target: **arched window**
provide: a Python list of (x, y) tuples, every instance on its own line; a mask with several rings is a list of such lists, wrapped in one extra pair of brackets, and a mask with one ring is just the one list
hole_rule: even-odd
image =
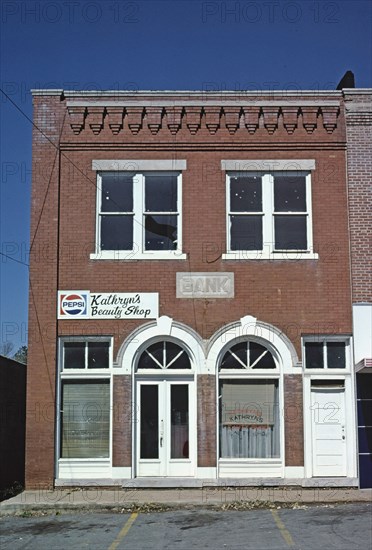
[(152, 369), (165, 369), (169, 370), (182, 369), (191, 369), (191, 363), (188, 355), (185, 349), (173, 342), (169, 341), (161, 341), (152, 344), (143, 351), (139, 358), (137, 366), (137, 370)]
[(273, 357), (270, 351), (262, 345), (252, 341), (245, 341), (234, 345), (226, 351), (221, 362), (220, 369), (230, 368), (235, 369), (275, 369), (276, 365)]
[[(280, 457), (280, 425), (279, 402), (279, 380), (278, 365), (274, 356), (268, 348), (254, 341), (247, 340), (234, 343), (224, 351), (219, 366), (219, 413), (220, 459), (271, 459)], [(263, 378), (261, 369), (268, 372)], [(240, 371), (234, 373), (232, 378), (232, 371)]]

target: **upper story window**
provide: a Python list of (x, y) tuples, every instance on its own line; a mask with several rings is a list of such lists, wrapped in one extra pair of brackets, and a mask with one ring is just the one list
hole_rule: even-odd
[(304, 341), (305, 361), (305, 369), (346, 369), (349, 365), (349, 341), (345, 340), (327, 339), (326, 338), (319, 341)]
[(317, 258), (313, 252), (311, 197), (311, 176), (309, 170), (258, 172), (248, 171), (227, 171), (227, 252), (224, 256), (225, 259), (292, 259)]
[[(118, 169), (112, 170), (111, 161), (92, 161), (98, 163), (98, 167), (108, 168), (97, 172), (97, 220), (96, 253), (90, 256), (93, 259), (166, 259), (183, 258), (182, 251), (182, 210), (181, 206), (182, 190), (182, 176), (180, 170), (158, 170), (159, 166), (172, 166), (172, 161), (131, 161), (131, 171), (126, 170), (128, 166), (119, 161), (115, 162)], [(141, 170), (141, 166), (146, 168), (154, 166), (155, 170)]]

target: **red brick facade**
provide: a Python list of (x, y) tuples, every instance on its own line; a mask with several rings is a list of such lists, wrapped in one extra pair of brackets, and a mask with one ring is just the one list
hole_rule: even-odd
[(372, 276), (371, 272), (372, 252), (372, 225), (371, 221), (372, 203), (372, 95), (371, 91), (348, 90), (345, 94), (346, 126), (348, 149), (347, 159), (349, 191), (349, 204), (351, 251), (352, 257), (353, 302), (372, 302)]
[[(125, 339), (144, 321), (100, 320), (56, 320), (57, 289), (86, 289), (92, 292), (159, 292), (159, 315), (166, 315), (196, 331), (206, 341), (220, 328), (249, 315), (275, 327), (291, 341), (301, 361), (301, 337), (306, 334), (352, 334), (347, 200), (345, 119), (342, 94), (267, 96), (256, 98), (180, 93), (173, 95), (156, 93), (89, 96), (61, 94), (34, 94), (34, 107), (31, 283), (30, 290), (30, 332), (27, 415), (26, 482), (29, 487), (53, 484), (55, 477), (55, 394), (57, 386), (57, 341), (59, 336), (113, 336), (115, 358)], [(90, 260), (95, 248), (97, 182), (92, 159), (136, 159), (141, 160), (186, 159), (187, 167), (182, 176), (182, 210), (183, 250), (187, 260)], [(226, 249), (226, 186), (221, 161), (231, 159), (315, 160), (312, 181), (313, 248), (319, 259), (279, 260), (223, 260), (222, 255)], [(297, 374), (285, 376), (285, 466), (304, 466), (301, 376)], [(176, 272), (233, 272), (235, 279), (235, 297), (227, 299), (176, 299)], [(216, 463), (215, 380), (210, 376), (200, 376), (198, 383), (198, 466), (211, 467)], [(114, 375), (113, 466), (130, 467), (132, 459), (130, 415), (125, 414), (114, 404), (121, 399), (132, 405), (130, 379)], [(352, 230), (367, 213), (360, 214), (359, 197), (367, 193), (367, 159), (362, 183), (355, 172), (355, 186), (361, 186), (357, 196), (350, 195)], [(366, 269), (365, 249), (354, 248), (353, 258), (357, 269)], [(349, 127), (349, 139), (358, 139), (357, 131)], [(354, 296), (358, 297), (359, 286), (354, 285)]]

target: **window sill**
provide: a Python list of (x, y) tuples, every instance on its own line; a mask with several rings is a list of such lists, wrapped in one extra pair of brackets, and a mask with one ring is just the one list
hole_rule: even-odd
[(242, 250), (240, 251), (229, 252), (222, 254), (222, 259), (225, 260), (243, 261), (248, 260), (289, 260), (293, 261), (306, 260), (315, 260), (319, 259), (319, 255), (317, 253), (309, 252), (288, 251), (284, 252), (275, 252), (269, 253), (262, 251), (244, 251)]
[(149, 260), (187, 260), (187, 255), (179, 251), (171, 251), (151, 253), (141, 253), (130, 251), (101, 251), (103, 252), (94, 253), (90, 254), (90, 260), (113, 260), (126, 261)]

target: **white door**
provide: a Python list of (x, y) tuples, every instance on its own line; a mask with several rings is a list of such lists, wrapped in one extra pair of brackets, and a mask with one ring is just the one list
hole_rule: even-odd
[(137, 406), (138, 415), (136, 424), (137, 432), (136, 436), (137, 442), (136, 448), (137, 458), (137, 476), (172, 477), (187, 477), (195, 475), (195, 443), (193, 439), (196, 432), (195, 419), (195, 408), (193, 388), (193, 381), (173, 380), (165, 380), (137, 381)]
[(344, 387), (331, 386), (316, 386), (311, 388), (312, 438), (312, 448), (313, 476), (331, 477), (336, 476), (346, 476), (346, 444), (345, 421), (345, 410)]

